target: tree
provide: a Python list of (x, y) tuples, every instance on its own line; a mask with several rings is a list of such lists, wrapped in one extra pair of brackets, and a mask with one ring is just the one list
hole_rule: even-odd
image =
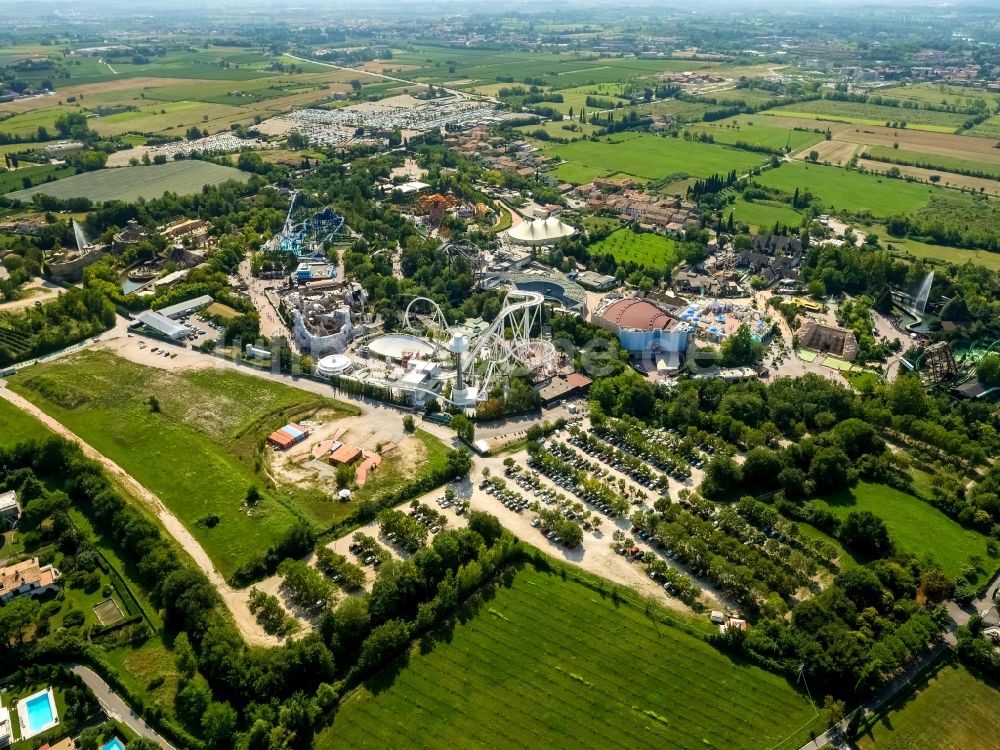
[(358, 667), (365, 671), (373, 671), (389, 659), (402, 651), (409, 642), (410, 633), (407, 623), (401, 620), (394, 619), (376, 627), (364, 641), (358, 656)]
[(816, 451), (810, 463), (809, 476), (817, 491), (832, 491), (845, 488), (850, 483), (852, 462), (844, 451), (836, 447), (823, 447)]
[(899, 415), (926, 416), (928, 408), (928, 400), (925, 388), (917, 375), (905, 373), (899, 375), (892, 383), (887, 390), (887, 402), (893, 413)]
[(237, 723), (237, 713), (228, 702), (212, 702), (202, 715), (202, 727), (204, 734), (204, 738), (210, 747), (221, 748), (233, 745), (234, 733)]
[(725, 339), (721, 348), (721, 365), (728, 367), (737, 367), (751, 364), (759, 357), (762, 346), (754, 341), (748, 324), (742, 324), (735, 333)]
[(869, 423), (857, 418), (850, 418), (836, 425), (832, 431), (835, 438), (840, 444), (848, 457), (855, 460), (866, 454), (881, 454), (885, 448), (885, 442), (876, 432), (873, 426)]
[(855, 510), (850, 512), (842, 524), (839, 533), (840, 540), (845, 545), (865, 555), (876, 558), (885, 557), (891, 553), (892, 545), (887, 528), (884, 521), (868, 510), (859, 511)]
[(147, 399), (147, 404), (149, 408), (151, 413), (160, 413), (161, 409), (160, 403), (158, 399), (155, 395), (150, 395)]
[(176, 666), (183, 679), (189, 679), (193, 677), (197, 669), (197, 658), (190, 644), (187, 633), (181, 631), (175, 639), (174, 644), (174, 656)]
[(495, 542), (500, 538), (503, 530), (499, 520), (494, 516), (488, 513), (481, 511), (472, 511), (469, 515), (469, 528), (477, 533), (481, 536), (488, 547), (492, 547)]
[(831, 696), (827, 695), (824, 700), (823, 707), (823, 712), (824, 720), (828, 728), (832, 728), (841, 722), (845, 715), (846, 709), (846, 705), (844, 701), (835, 699)]
[(985, 386), (989, 388), (1000, 386), (1000, 354), (995, 353), (991, 353), (982, 358), (978, 364), (976, 370), (978, 380)]
[(202, 719), (212, 700), (212, 692), (207, 682), (199, 676), (188, 682), (184, 688), (178, 692), (175, 698), (175, 712), (177, 716), (190, 730), (199, 731), (202, 727)]
[(819, 156), (819, 152), (815, 150), (811, 150), (808, 155), (808, 160), (813, 163), (818, 162)]
[(460, 439), (467, 443), (472, 443), (474, 439), (475, 425), (465, 414), (455, 414), (451, 421), (451, 426), (456, 432)]
[(350, 464), (342, 464), (337, 467), (335, 474), (337, 487), (343, 489), (349, 487), (354, 481), (356, 473), (355, 469)]
[(782, 470), (782, 463), (780, 455), (774, 451), (763, 447), (755, 447), (748, 452), (742, 468), (743, 483), (750, 490), (759, 490), (773, 487), (778, 480), (779, 475)]
[(415, 421), (412, 415), (405, 415), (403, 418), (403, 427), (406, 432), (411, 433), (415, 432)]
[(919, 587), (928, 604), (936, 604), (951, 598), (954, 593), (954, 582), (945, 573), (942, 569), (936, 566), (928, 566), (921, 573), (920, 583)]

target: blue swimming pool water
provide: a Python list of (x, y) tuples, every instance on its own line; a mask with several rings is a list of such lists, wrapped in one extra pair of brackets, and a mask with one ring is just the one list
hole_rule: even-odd
[(124, 746), (122, 742), (116, 737), (101, 747), (101, 750), (124, 750)]
[(29, 732), (34, 733), (39, 731), (54, 720), (54, 717), (48, 693), (44, 693), (29, 700), (26, 704), (28, 722), (30, 725)]

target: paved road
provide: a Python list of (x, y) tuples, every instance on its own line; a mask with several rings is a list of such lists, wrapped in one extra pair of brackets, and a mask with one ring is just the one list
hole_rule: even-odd
[(67, 664), (71, 671), (79, 676), (96, 697), (101, 707), (109, 717), (124, 724), (137, 734), (156, 743), (165, 750), (175, 750), (175, 748), (153, 729), (124, 702), (98, 674), (88, 667), (77, 664)]

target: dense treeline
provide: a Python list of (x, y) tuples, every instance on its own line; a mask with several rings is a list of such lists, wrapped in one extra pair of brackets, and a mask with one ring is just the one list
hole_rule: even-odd
[(113, 304), (101, 294), (92, 290), (72, 288), (53, 300), (38, 306), (28, 307), (14, 313), (0, 313), (0, 366), (39, 356), (58, 350), (104, 331), (115, 324), (115, 310)]

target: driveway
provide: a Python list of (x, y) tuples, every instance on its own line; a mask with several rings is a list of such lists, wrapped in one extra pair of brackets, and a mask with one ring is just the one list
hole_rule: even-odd
[(96, 697), (101, 707), (109, 717), (122, 723), (137, 734), (154, 742), (166, 750), (175, 750), (174, 746), (169, 743), (128, 706), (125, 702), (98, 674), (88, 667), (77, 664), (67, 664), (66, 666), (83, 681)]

